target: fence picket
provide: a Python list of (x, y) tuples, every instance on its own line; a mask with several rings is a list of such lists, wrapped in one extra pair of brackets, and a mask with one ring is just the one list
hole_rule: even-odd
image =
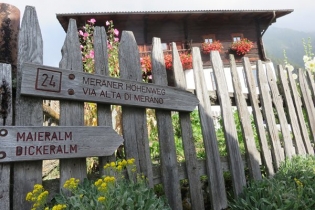
[(224, 132), (229, 159), (230, 169), (232, 176), (233, 187), (235, 198), (242, 192), (243, 188), (246, 184), (244, 166), (242, 162), (238, 141), (237, 133), (229, 95), (228, 90), (227, 84), (224, 72), (223, 64), (219, 52), (217, 51), (211, 51), (210, 55), (210, 59), (213, 67), (215, 79), (217, 86), (217, 91), (221, 109), (221, 115), (223, 120)]
[(211, 105), (209, 97), (207, 90), (206, 83), (204, 76), (200, 51), (199, 47), (192, 47), (193, 62), (194, 74), (195, 86), (196, 94), (199, 100), (198, 110), (199, 114), (204, 146), (206, 155), (206, 171), (208, 176), (209, 188), (213, 210), (227, 208), (227, 199), (224, 180), (223, 176), (222, 165), (219, 152), (218, 143), (216, 135), (212, 113)]
[(297, 117), (294, 106), (289, 87), (288, 82), (286, 77), (287, 77), (284, 73), (284, 72), (282, 65), (278, 66), (278, 72), (280, 83), (282, 86), (282, 90), (288, 111), (288, 115), (289, 117), (290, 123), (294, 136), (294, 140), (296, 152), (296, 154), (306, 154), (306, 151), (303, 142), (298, 122)]
[[(106, 32), (104, 27), (95, 26), (93, 37), (94, 39), (94, 56), (95, 62), (94, 64), (95, 74), (109, 76), (108, 58), (107, 47), (107, 37)], [(112, 122), (111, 105), (103, 104), (97, 104), (97, 125), (100, 126), (108, 126), (112, 127)], [(100, 174), (103, 175), (105, 174), (104, 167), (103, 167), (106, 163), (110, 162), (115, 161), (115, 154), (112, 154), (114, 155), (103, 157), (99, 157), (99, 166)]]
[[(152, 162), (150, 156), (150, 152), (147, 127), (146, 112), (146, 108), (131, 107), (123, 106), (122, 108), (123, 130), (123, 134), (125, 142), (125, 150), (127, 158), (135, 158), (138, 172), (142, 172), (147, 176), (150, 187), (153, 187), (153, 181)], [(133, 81), (142, 81), (142, 74), (140, 62), (140, 58), (136, 41), (132, 32), (123, 30), (119, 47), (119, 62), (120, 72), (121, 78), (126, 79)]]
[[(191, 206), (193, 210), (197, 210), (204, 209), (204, 201), (202, 192), (202, 188), (200, 180), (200, 174), (198, 168), (197, 156), (194, 141), (192, 127), (190, 117), (190, 112), (179, 112), (179, 120), (181, 127), (182, 140), (184, 149), (185, 160), (187, 172), (189, 183)], [(172, 50), (175, 87), (177, 87), (186, 90), (186, 82), (184, 73), (177, 48), (176, 43), (172, 42)]]
[[(38, 64), (43, 64), (43, 42), (35, 8), (30, 6), (26, 6), (22, 21), (21, 28), (19, 33), (18, 56), (17, 88), (16, 99), (16, 105), (15, 124), (19, 126), (43, 126), (42, 113), (43, 111), (42, 106), (42, 99), (26, 97), (20, 95), (21, 89), (21, 64), (24, 62), (30, 62)], [(30, 162), (14, 162), (13, 189), (13, 210), (26, 209), (30, 209), (31, 207), (30, 203), (26, 203), (25, 198), (27, 192), (32, 191), (35, 183), (42, 183), (42, 161), (34, 161)]]
[(266, 73), (270, 88), (270, 91), (272, 98), (273, 103), (277, 111), (280, 124), (283, 138), (285, 156), (291, 159), (292, 155), (295, 155), (295, 150), (293, 146), (292, 141), (291, 135), (288, 126), (288, 122), (285, 115), (283, 103), (282, 98), (279, 92), (277, 85), (277, 80), (270, 66), (271, 65), (270, 63), (266, 63)]
[[(5, 210), (9, 210), (10, 208), (10, 183), (11, 163), (3, 163), (1, 164), (0, 165), (0, 195), (1, 193), (0, 200), (0, 209)], [(4, 64), (0, 63), (0, 87), (5, 88), (1, 85), (5, 85), (7, 90), (5, 90), (10, 92), (9, 96), (10, 95), (12, 95), (12, 84), (11, 69), (11, 65), (7, 64)], [(1, 116), (0, 114), (0, 124), (3, 129), (2, 125), (3, 126), (12, 126), (12, 101), (8, 101), (6, 102), (11, 102), (8, 104), (7, 111), (7, 116)], [(0, 93), (0, 101), (2, 101), (2, 93)], [(3, 109), (7, 107), (1, 107), (1, 105), (0, 104), (0, 109)], [(8, 100), (12, 99), (8, 97)], [(0, 141), (0, 146), (1, 144), (1, 139)]]
[(249, 93), (249, 97), (251, 105), (252, 106), (254, 119), (260, 145), (261, 151), (262, 161), (265, 166), (266, 167), (268, 176), (273, 176), (275, 172), (273, 167), (271, 154), (269, 149), (266, 132), (263, 123), (263, 119), (261, 111), (258, 102), (258, 96), (256, 92), (256, 87), (254, 75), (253, 76), (251, 65), (248, 57), (243, 57), (242, 61), (243, 63), (246, 79)]
[(266, 120), (266, 123), (270, 139), (271, 148), (272, 148), (271, 152), (274, 160), (274, 165), (277, 170), (280, 166), (280, 162), (284, 160), (284, 156), (283, 151), (281, 147), (280, 140), (274, 114), (272, 110), (273, 110), (271, 99), (271, 97), (269, 93), (269, 87), (263, 66), (261, 61), (257, 61), (258, 81), (260, 94), (261, 96), (261, 102), (263, 109), (263, 113)]
[[(158, 130), (158, 134), (160, 151), (161, 167), (161, 171), (163, 175), (163, 185), (166, 197), (170, 205), (173, 210), (181, 210), (182, 208), (181, 193), (180, 189), (178, 171), (175, 145), (174, 134), (172, 123), (171, 112), (162, 110), (156, 110), (156, 114)], [(152, 41), (153, 44), (152, 49), (152, 55), (151, 59), (152, 65), (152, 71), (153, 83), (158, 85), (167, 86), (167, 79), (165, 66), (161, 43), (160, 37), (159, 39), (154, 37)]]
[[(77, 28), (75, 19), (70, 19), (69, 25), (64, 44), (62, 48), (62, 58), (58, 66), (61, 68), (83, 72), (83, 67), (79, 41)], [(60, 126), (84, 126), (84, 103), (82, 102), (60, 100)], [(73, 177), (82, 180), (87, 176), (86, 163), (86, 158), (78, 158), (74, 159), (68, 158), (70, 159), (60, 159), (60, 189), (66, 180)]]
[(311, 92), (304, 73), (305, 71), (301, 69), (299, 69), (299, 79), (300, 87), (302, 95), (302, 99), (305, 107), (306, 108), (307, 116), (310, 128), (313, 137), (314, 139), (315, 133), (315, 111), (314, 104), (312, 98)]
[(295, 106), (295, 110), (297, 114), (298, 120), (299, 125), (301, 129), (301, 133), (303, 137), (303, 141), (308, 154), (314, 154), (314, 150), (311, 144), (310, 139), (304, 117), (302, 107), (301, 97), (300, 97), (297, 89), (297, 85), (293, 78), (292, 73), (291, 71), (288, 71), (288, 76), (290, 89), (292, 93), (293, 101)]
[(260, 167), (261, 158), (259, 153), (255, 144), (254, 133), (251, 125), (251, 121), (245, 98), (242, 89), (241, 84), (238, 73), (236, 67), (235, 59), (233, 54), (230, 54), (230, 62), (233, 86), (234, 90), (234, 94), (240, 120), (245, 147), (247, 154), (246, 153), (247, 159), (247, 164), (249, 168), (250, 177), (255, 180), (259, 180), (262, 179)]

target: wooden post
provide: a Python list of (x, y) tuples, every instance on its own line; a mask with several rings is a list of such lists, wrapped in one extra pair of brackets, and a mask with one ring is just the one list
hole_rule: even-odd
[[(21, 92), (21, 69), (20, 67), (23, 62), (27, 62), (39, 64), (43, 64), (43, 42), (35, 8), (30, 6), (26, 6), (22, 21), (21, 29), (19, 33), (18, 65), (17, 80), (16, 107), (15, 123), (19, 126), (42, 126), (43, 122), (42, 115), (43, 111), (42, 106), (42, 99), (38, 98), (32, 98), (19, 95)], [(13, 192), (13, 209), (17, 210), (30, 209), (31, 207), (30, 203), (26, 202), (25, 197), (28, 191), (32, 191), (34, 185), (42, 183), (42, 161), (33, 161), (31, 162), (18, 162), (14, 163), (14, 172), (13, 181), (14, 185)]]
[(305, 77), (306, 77), (305, 72), (303, 69), (299, 69), (298, 74), (299, 72), (299, 77), (298, 75), (302, 97), (303, 102), (306, 109), (308, 121), (313, 139), (314, 141), (315, 135), (315, 111), (314, 104), (309, 86)]
[[(66, 37), (64, 44), (62, 48), (62, 58), (60, 62), (59, 67), (75, 71), (83, 71), (82, 59), (81, 54), (77, 28), (75, 19), (70, 19), (69, 25)], [(62, 100), (60, 103), (60, 126), (84, 126), (84, 102), (78, 102)], [(60, 189), (66, 180), (70, 178), (78, 178), (81, 182), (85, 178), (87, 174), (86, 165), (86, 158), (78, 158), (74, 159), (60, 159)]]
[(233, 115), (232, 108), (229, 95), (228, 94), (228, 90), (227, 83), (225, 77), (222, 60), (218, 51), (211, 51), (210, 55), (216, 81), (219, 101), (220, 101), (221, 112), (223, 123), (225, 137), (227, 149), (228, 151), (230, 171), (232, 176), (233, 187), (235, 198), (242, 192), (243, 188), (246, 184), (245, 174), (244, 167), (241, 157), (240, 151), (238, 143), (236, 127)]
[[(94, 30), (94, 36), (93, 34), (94, 42), (94, 56), (95, 62), (94, 64), (95, 74), (109, 76), (108, 60), (107, 45), (107, 37), (106, 32), (104, 27), (102, 27), (96, 26)], [(105, 104), (97, 104), (97, 125), (100, 126), (110, 126), (112, 127), (111, 105)], [(105, 175), (104, 165), (109, 162), (115, 161), (115, 154), (112, 154), (114, 155), (103, 157), (99, 157), (99, 167), (100, 173), (101, 175)]]
[(238, 113), (240, 117), (240, 120), (245, 147), (246, 151), (247, 162), (249, 169), (250, 177), (255, 180), (258, 180), (262, 179), (260, 167), (261, 158), (259, 153), (256, 147), (254, 135), (253, 130), (251, 125), (251, 121), (249, 111), (247, 107), (246, 101), (242, 89), (241, 84), (237, 70), (234, 55), (230, 54), (230, 67), (232, 75), (232, 79), (236, 104), (238, 109)]
[[(204, 201), (202, 192), (202, 188), (200, 180), (200, 174), (198, 168), (196, 150), (194, 142), (193, 133), (189, 112), (179, 112), (179, 119), (181, 127), (182, 140), (184, 149), (186, 167), (189, 183), (190, 196), (192, 209), (195, 210), (204, 209)], [(184, 90), (186, 89), (186, 81), (183, 69), (175, 42), (173, 42), (172, 45), (173, 69), (174, 71), (174, 80), (175, 86)]]
[(271, 151), (273, 158), (274, 165), (277, 171), (278, 167), (279, 169), (280, 164), (284, 159), (283, 149), (281, 147), (279, 135), (275, 120), (275, 116), (274, 115), (273, 110), (270, 93), (269, 92), (269, 87), (263, 66), (261, 61), (257, 61), (258, 81), (259, 89), (261, 98), (261, 102), (263, 110), (264, 118), (265, 116), (268, 132), (269, 132), (271, 148), (273, 149)]
[[(12, 126), (12, 90), (11, 69), (11, 65), (7, 64), (0, 64), (0, 108), (1, 112), (0, 117), (0, 124), (2, 129), (4, 125), (5, 126)], [(7, 163), (2, 163), (0, 166), (0, 209), (5, 210), (10, 210), (10, 175), (11, 169), (10, 171), (11, 164)], [(2, 107), (1, 103), (3, 102), (3, 99), (6, 104), (7, 102), (6, 107)], [(1, 157), (5, 155), (4, 151), (0, 151)], [(1, 137), (0, 138), (0, 145), (2, 144)], [(7, 96), (9, 98), (3, 98)]]
[(311, 144), (310, 138), (304, 117), (302, 107), (302, 102), (297, 89), (297, 85), (292, 76), (292, 72), (290, 71), (288, 71), (288, 75), (290, 90), (291, 90), (294, 104), (298, 119), (298, 122), (301, 129), (302, 137), (303, 135), (303, 140), (306, 150), (308, 154), (314, 154), (314, 149), (312, 145)]
[(284, 71), (281, 65), (279, 65), (278, 68), (278, 73), (283, 93), (287, 108), (291, 127), (294, 135), (294, 139), (296, 154), (302, 155), (307, 153), (306, 152), (303, 142), (303, 139), (300, 130), (297, 117), (296, 110), (294, 107), (294, 104), (292, 99), (290, 90), (287, 79), (288, 75), (285, 75)]
[(221, 162), (217, 140), (215, 128), (212, 115), (212, 111), (211, 104), (208, 93), (205, 80), (204, 75), (201, 57), (200, 51), (199, 47), (193, 47), (193, 65), (196, 94), (200, 102), (198, 106), (198, 110), (200, 119), (202, 133), (206, 156), (206, 168), (212, 204), (212, 210), (223, 209), (227, 208), (227, 198)]
[[(182, 210), (182, 205), (180, 188), (179, 181), (177, 162), (174, 134), (172, 123), (171, 112), (162, 110), (156, 110), (156, 114), (158, 130), (159, 143), (160, 149), (161, 167), (161, 171), (163, 175), (163, 185), (166, 197), (170, 205), (173, 210)], [(153, 83), (158, 85), (167, 86), (167, 81), (166, 72), (163, 53), (161, 45), (161, 40), (158, 38), (153, 38), (152, 43), (153, 43), (152, 50), (152, 58), (151, 56)]]
[[(122, 108), (123, 130), (123, 134), (125, 141), (125, 146), (126, 158), (135, 158), (137, 167), (137, 171), (144, 174), (148, 179), (149, 186), (153, 188), (153, 180), (152, 161), (151, 161), (147, 127), (146, 112), (145, 108), (130, 107), (124, 106)], [(120, 75), (122, 79), (127, 79), (133, 81), (142, 81), (142, 74), (140, 62), (140, 58), (136, 41), (132, 32), (123, 30), (119, 47), (119, 59)]]
[(270, 66), (271, 65), (270, 63), (266, 63), (266, 73), (268, 80), (269, 85), (273, 103), (277, 111), (280, 124), (283, 138), (285, 155), (287, 158), (291, 158), (295, 154), (295, 150), (293, 146), (291, 135), (288, 126), (288, 122), (285, 115), (283, 103), (282, 99), (277, 86), (277, 81), (273, 72)]
[(251, 65), (248, 57), (243, 57), (243, 64), (246, 78), (249, 95), (250, 102), (253, 110), (253, 114), (256, 128), (258, 135), (261, 151), (261, 153), (263, 161), (262, 161), (266, 167), (268, 176), (273, 176), (275, 172), (273, 167), (271, 154), (269, 149), (266, 132), (265, 131), (262, 114), (259, 106), (257, 93), (256, 88), (254, 74), (253, 76)]

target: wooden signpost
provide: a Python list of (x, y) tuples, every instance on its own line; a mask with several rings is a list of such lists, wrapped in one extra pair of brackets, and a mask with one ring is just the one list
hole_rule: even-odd
[(112, 155), (117, 148), (122, 144), (123, 138), (116, 133), (111, 127), (107, 126), (90, 127), (78, 126), (37, 127), (36, 127), (9, 126), (0, 128), (0, 162), (7, 162), (31, 160), (53, 159), (81, 157), (98, 156), (107, 156)]
[(187, 91), (175, 88), (146, 83), (127, 80), (92, 74), (85, 73), (40, 65), (24, 63), (22, 67), (22, 83), (21, 94), (39, 97), (44, 97), (58, 99), (68, 99), (82, 101), (87, 101), (101, 103), (118, 104), (144, 107), (165, 109), (183, 111), (193, 111), (198, 104), (198, 100), (195, 95)]

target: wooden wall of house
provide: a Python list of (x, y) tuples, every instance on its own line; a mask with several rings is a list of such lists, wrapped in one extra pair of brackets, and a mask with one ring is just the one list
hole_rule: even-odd
[[(210, 19), (182, 18), (178, 18), (176, 19), (168, 17), (164, 17), (164, 19), (154, 18), (142, 18), (135, 16), (130, 16), (130, 18), (125, 17), (121, 19), (117, 17), (112, 18), (114, 25), (119, 31), (128, 30), (133, 32), (139, 47), (140, 52), (146, 52), (151, 51), (152, 37), (160, 37), (162, 43), (167, 43), (170, 51), (170, 42), (177, 42), (177, 49), (188, 49), (191, 47), (201, 47), (202, 42), (204, 41), (203, 36), (214, 33), (216, 40), (220, 40), (224, 47), (224, 50), (220, 54), (225, 66), (229, 64), (229, 54), (231, 53), (229, 50), (232, 43), (232, 38), (231, 34), (239, 33), (250, 40), (254, 42), (254, 47), (246, 56), (253, 62), (260, 60), (264, 61), (266, 59), (259, 49), (259, 45), (262, 44), (260, 37), (261, 30), (255, 20), (251, 18), (229, 19), (220, 19), (216, 18)], [(209, 55), (202, 55), (204, 67), (210, 67)], [(241, 63), (241, 56), (235, 55), (236, 63)], [(104, 26), (105, 24), (97, 21), (97, 25)], [(261, 28), (265, 28), (266, 23), (261, 23)]]

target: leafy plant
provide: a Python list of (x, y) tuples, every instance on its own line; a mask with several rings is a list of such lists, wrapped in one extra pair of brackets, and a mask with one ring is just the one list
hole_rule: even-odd
[(294, 210), (315, 209), (315, 200), (314, 196), (315, 190), (315, 156), (294, 156), (291, 160), (287, 159), (281, 165), (276, 175), (272, 178), (268, 179), (266, 178), (260, 181), (253, 181), (246, 187), (241, 195), (236, 199), (230, 202), (229, 207), (234, 210), (241, 209), (254, 210), (252, 209), (281, 210), (290, 209)]
[(122, 160), (116, 163), (116, 162), (109, 163), (104, 166), (106, 174), (106, 176), (95, 181), (93, 181), (85, 178), (82, 184), (79, 179), (71, 178), (64, 183), (64, 188), (68, 191), (61, 191), (61, 193), (54, 197), (54, 202), (51, 209), (46, 200), (49, 191), (45, 191), (41, 185), (35, 185), (33, 191), (28, 193), (26, 197), (26, 200), (33, 203), (33, 210), (45, 209), (46, 210), (60, 210), (65, 209), (70, 210), (94, 210), (129, 209), (144, 210), (151, 209), (168, 210), (170, 209), (164, 197), (157, 197), (152, 189), (148, 188), (146, 178), (136, 173), (136, 167), (134, 163), (134, 159), (130, 159), (126, 160)]

